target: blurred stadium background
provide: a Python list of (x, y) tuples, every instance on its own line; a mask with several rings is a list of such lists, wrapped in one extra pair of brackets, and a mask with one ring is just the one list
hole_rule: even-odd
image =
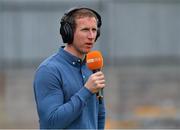
[(36, 68), (43, 59), (57, 51), (60, 46), (63, 45), (59, 32), (59, 23), (60, 19), (66, 10), (71, 7), (83, 5), (95, 9), (101, 14), (103, 21), (103, 25), (101, 31), (101, 36), (98, 40), (95, 49), (101, 50), (105, 59), (105, 66), (103, 70), (106, 76), (107, 86), (104, 91), (107, 107), (107, 117), (106, 128), (150, 128), (148, 129), (157, 128), (180, 128), (180, 49), (180, 0), (0, 0), (0, 128), (17, 129), (23, 128), (28, 129), (34, 129), (38, 128), (38, 119), (34, 99), (33, 89), (32, 85), (34, 73)]

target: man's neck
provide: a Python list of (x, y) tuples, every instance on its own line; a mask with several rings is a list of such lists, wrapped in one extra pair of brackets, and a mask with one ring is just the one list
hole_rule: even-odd
[(81, 54), (76, 51), (72, 45), (69, 45), (67, 44), (64, 49), (66, 51), (79, 58), (83, 60), (84, 60), (85, 56), (84, 54)]

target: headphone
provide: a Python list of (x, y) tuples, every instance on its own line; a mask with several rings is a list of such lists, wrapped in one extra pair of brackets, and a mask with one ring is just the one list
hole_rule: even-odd
[(95, 41), (97, 40), (97, 39), (100, 35), (100, 28), (102, 24), (101, 17), (97, 12), (89, 8), (83, 7), (75, 7), (77, 8), (73, 8), (69, 10), (69, 11), (65, 13), (63, 17), (61, 18), (60, 25), (61, 23), (60, 29), (60, 33), (62, 37), (63, 42), (66, 43), (72, 43), (74, 36), (73, 21), (72, 23), (73, 19), (72, 21), (73, 17), (72, 19), (73, 12), (74, 13), (79, 10), (84, 9), (86, 9), (92, 12), (96, 15), (97, 19), (97, 24), (98, 30), (97, 28), (97, 33)]

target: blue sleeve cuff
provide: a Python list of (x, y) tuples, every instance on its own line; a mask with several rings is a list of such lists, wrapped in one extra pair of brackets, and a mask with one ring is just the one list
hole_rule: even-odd
[(82, 87), (77, 94), (84, 103), (89, 97), (93, 95), (94, 94), (85, 87)]

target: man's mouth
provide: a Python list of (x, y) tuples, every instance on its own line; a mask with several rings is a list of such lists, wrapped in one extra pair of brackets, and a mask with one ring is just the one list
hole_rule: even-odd
[(86, 43), (87, 46), (93, 46), (93, 43)]

